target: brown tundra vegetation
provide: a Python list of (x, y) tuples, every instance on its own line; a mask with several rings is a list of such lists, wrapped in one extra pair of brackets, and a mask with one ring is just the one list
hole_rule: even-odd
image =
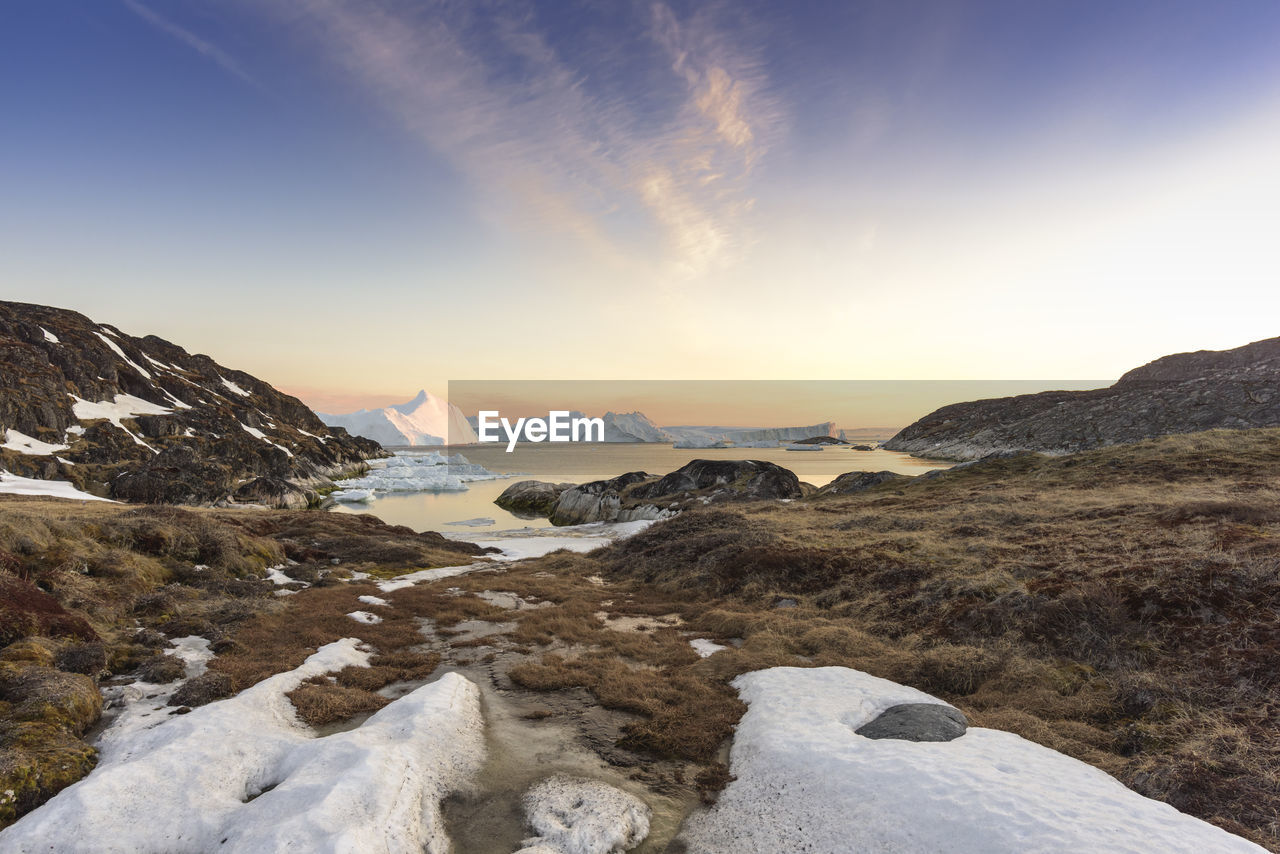
[[(739, 673), (776, 665), (852, 667), (927, 690), (961, 707), (976, 725), (1006, 729), (1095, 765), (1138, 791), (1280, 851), (1280, 809), (1280, 430), (1202, 432), (1052, 458), (1028, 454), (974, 464), (931, 477), (892, 481), (855, 495), (819, 495), (786, 504), (759, 501), (694, 509), (611, 547), (585, 555), (560, 553), (382, 593), (350, 570), (386, 577), (427, 566), (462, 565), (482, 556), (403, 529), (313, 512), (257, 514), (0, 500), (0, 582), (20, 591), (0, 612), (0, 719), (0, 789), (21, 783), (24, 801), (1, 806), (0, 823), (29, 809), (92, 767), (91, 750), (78, 738), (98, 712), (84, 704), (84, 687), (50, 675), (121, 679), (154, 657), (154, 635), (205, 634), (220, 652), (210, 665), (238, 690), (299, 663), (314, 647), (342, 636), (360, 637), (378, 650), (371, 669), (352, 669), (303, 685), (292, 697), (303, 719), (320, 726), (378, 707), (389, 684), (426, 679), (439, 662), (488, 666), (503, 687), (541, 697), (584, 696), (618, 715), (616, 736), (601, 755), (650, 759), (652, 785), (696, 787), (709, 800), (727, 780), (722, 750), (744, 708), (728, 682)], [(40, 779), (31, 727), (54, 733), (75, 771)], [(55, 700), (37, 708), (14, 700), (11, 685), (35, 668)], [(279, 597), (260, 571), (287, 558), (299, 592)], [(382, 623), (363, 625), (345, 617), (369, 593), (387, 599)], [(506, 610), (478, 594), (512, 592), (537, 607)], [(687, 644), (691, 637), (710, 637), (728, 648), (702, 659)], [(561, 714), (554, 702), (530, 718)], [(341, 551), (356, 536), (364, 548)]]

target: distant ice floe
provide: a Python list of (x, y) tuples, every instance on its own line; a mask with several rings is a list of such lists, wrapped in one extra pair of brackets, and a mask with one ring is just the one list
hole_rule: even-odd
[(380, 493), (396, 493), (465, 491), (469, 482), (506, 478), (510, 475), (496, 473), (469, 461), (460, 454), (446, 456), (436, 452), (409, 452), (397, 452), (392, 458), (370, 461), (370, 472), (363, 476), (343, 481), (343, 488), (330, 495), (334, 500), (346, 503), (371, 501)]
[(1150, 852), (1261, 852), (1265, 849), (1163, 803), (1145, 798), (1097, 768), (1008, 732), (972, 727), (951, 741), (920, 741), (867, 737), (856, 732), (894, 705), (945, 703), (923, 692), (851, 669), (779, 667), (745, 674), (732, 681), (749, 708), (737, 728), (729, 759), (733, 778), (713, 808), (689, 817), (679, 840), (699, 854), (739, 854), (746, 851), (833, 854), (852, 851), (944, 851), (968, 854), (1063, 851)]

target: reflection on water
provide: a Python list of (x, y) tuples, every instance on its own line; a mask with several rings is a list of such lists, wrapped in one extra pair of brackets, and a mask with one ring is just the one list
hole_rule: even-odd
[[(820, 487), (844, 472), (886, 470), (914, 476), (951, 463), (924, 460), (888, 450), (854, 451), (847, 446), (831, 445), (818, 452), (796, 452), (778, 448), (675, 449), (666, 444), (586, 443), (542, 444), (521, 444), (509, 455), (500, 444), (455, 447), (447, 452), (457, 452), (495, 472), (514, 473), (513, 478), (470, 483), (466, 492), (393, 494), (381, 496), (368, 504), (341, 505), (335, 512), (373, 513), (388, 523), (405, 525), (414, 529), (464, 533), (470, 539), (483, 537), (485, 531), (530, 527), (539, 529), (551, 525), (546, 519), (522, 519), (496, 506), (492, 501), (513, 482), (525, 479), (579, 483), (610, 478), (632, 470), (661, 475), (675, 470), (694, 459), (755, 459), (773, 462), (796, 473), (800, 480)], [(496, 520), (493, 527), (468, 527), (448, 524), (486, 516)]]

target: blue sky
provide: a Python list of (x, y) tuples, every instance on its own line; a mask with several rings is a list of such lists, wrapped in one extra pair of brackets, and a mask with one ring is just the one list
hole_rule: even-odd
[(322, 406), (382, 402), (465, 378), (1106, 378), (1169, 351), (1237, 345), (1280, 333), (1274, 225), (1280, 217), (1280, 11), (1276, 2), (944, 2), (526, 3), (287, 0), (53, 0), (8, 4), (0, 13), (0, 279), (5, 297), (67, 306), (139, 334), (153, 332), (261, 376)]

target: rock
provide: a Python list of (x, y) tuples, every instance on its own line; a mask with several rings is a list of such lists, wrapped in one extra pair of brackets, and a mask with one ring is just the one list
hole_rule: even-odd
[(875, 449), (870, 445), (862, 444), (850, 445), (850, 450), (863, 451), (871, 451)]
[(896, 739), (917, 742), (932, 742), (949, 741), (964, 735), (967, 729), (967, 720), (963, 713), (953, 707), (934, 703), (909, 703), (891, 706), (874, 719), (856, 730), (856, 734), (873, 739)]
[(168, 701), (168, 705), (196, 707), (231, 696), (234, 692), (231, 677), (224, 673), (212, 670), (188, 680), (176, 690)]
[(846, 441), (829, 435), (817, 435), (795, 440), (791, 444), (803, 445), (816, 444), (832, 445), (841, 444), (849, 444)]
[(722, 497), (759, 499), (796, 498), (803, 494), (799, 481), (794, 473), (771, 462), (755, 460), (694, 460), (679, 469), (654, 482), (642, 485), (630, 491), (629, 498), (655, 500), (685, 492), (723, 488), (726, 494)]
[(570, 483), (553, 484), (534, 480), (527, 480), (517, 482), (506, 488), (494, 503), (516, 515), (531, 518), (544, 518), (549, 517), (560, 495), (574, 485)]
[(773, 609), (786, 609), (798, 607), (798, 602), (795, 598), (784, 597), (776, 600), (773, 605)]
[(602, 521), (618, 521), (623, 492), (633, 485), (652, 479), (646, 472), (630, 472), (614, 478), (573, 486), (561, 493), (548, 518), (555, 525), (571, 525)]
[(818, 490), (817, 494), (825, 495), (834, 494), (851, 494), (861, 492), (884, 483), (899, 480), (908, 480), (908, 476), (888, 471), (872, 472), (855, 471), (842, 474), (832, 481)]
[(1216, 428), (1237, 429), (1280, 426), (1280, 338), (1272, 338), (1227, 351), (1203, 351), (1167, 356), (1127, 373), (1109, 388), (1086, 391), (1056, 391), (954, 404), (938, 409), (898, 433), (883, 447), (930, 457), (958, 460), (977, 460), (999, 453), (1030, 451), (1051, 454), (1063, 454), (1172, 434), (1197, 432)]
[(305, 509), (318, 501), (319, 497), (314, 491), (305, 489), (292, 482), (281, 477), (263, 476), (255, 479), (238, 487), (233, 494), (235, 502), (251, 504), (261, 504), (269, 507), (287, 509)]
[[(224, 500), (242, 484), (266, 477), (271, 480), (252, 489), (257, 500), (281, 499), (285, 506), (299, 506), (299, 494), (330, 483), (329, 478), (363, 469), (365, 459), (386, 454), (375, 442), (349, 435), (344, 429), (327, 427), (304, 404), (252, 376), (221, 365), (154, 336), (135, 338), (69, 310), (0, 300), (0, 436), (13, 429), (53, 446), (70, 446), (56, 454), (76, 465), (62, 465), (52, 456), (0, 451), (0, 467), (25, 477), (66, 479), (84, 491), (132, 502), (208, 504)], [(280, 489), (275, 480), (290, 482), (296, 488)]]

